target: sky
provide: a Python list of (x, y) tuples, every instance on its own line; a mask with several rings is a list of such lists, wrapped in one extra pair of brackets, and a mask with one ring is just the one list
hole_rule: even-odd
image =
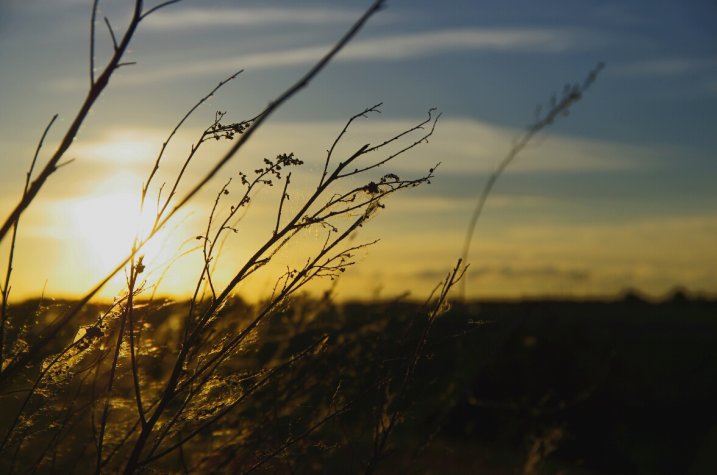
[[(335, 282), (321, 282), (316, 289), (334, 286), (338, 298), (392, 298), (406, 293), (423, 300), (459, 258), (470, 216), (485, 182), (536, 115), (566, 83), (580, 83), (599, 61), (606, 65), (593, 86), (571, 110), (532, 141), (499, 179), (478, 223), (469, 258), (466, 290), (468, 297), (611, 297), (630, 289), (660, 298), (676, 288), (712, 295), (717, 291), (717, 133), (717, 5), (714, 1), (480, 0), (388, 0), (387, 5), (313, 82), (276, 112), (227, 166), (147, 248), (147, 290), (180, 297), (190, 293), (203, 264), (194, 237), (205, 223), (217, 193), (230, 177), (238, 194), (237, 172), (254, 170), (265, 158), (292, 151), (305, 162), (292, 183), (291, 212), (315, 185), (328, 149), (348, 118), (381, 101), (381, 112), (357, 122), (341, 143), (346, 151), (378, 142), (423, 120), (432, 106), (442, 113), (431, 139), (401, 156), (380, 172), (416, 178), (440, 162), (431, 183), (387, 198), (382, 209), (351, 242), (380, 241), (356, 254), (357, 263)], [(185, 0), (160, 10), (142, 22), (124, 60), (137, 63), (117, 70), (65, 157), (74, 160), (53, 174), (21, 220), (10, 296), (17, 300), (42, 294), (67, 298), (83, 295), (126, 254), (142, 217), (137, 216), (139, 191), (164, 140), (185, 112), (220, 81), (239, 69), (244, 71), (191, 116), (174, 138), (156, 184), (171, 180), (192, 142), (221, 110), (233, 122), (253, 117), (317, 61), (369, 5), (370, 1), (269, 1)], [(79, 108), (89, 86), (90, 0), (3, 1), (0, 6), (0, 204), (3, 219), (17, 202), (40, 135), (53, 114), (59, 114), (39, 157), (40, 165), (46, 161)], [(216, 282), (226, 282), (271, 231), (278, 201), (275, 189), (260, 190), (235, 235), (228, 239), (216, 266)], [(236, 290), (250, 299), (268, 295), (281, 268), (303, 261), (323, 238), (318, 230), (293, 242), (275, 262)], [(133, 1), (101, 1), (98, 9), (96, 67), (104, 66), (113, 46), (102, 18), (106, 17), (119, 36), (127, 25)], [(197, 179), (230, 143), (209, 144), (187, 172), (187, 183)], [(122, 292), (122, 273), (100, 295), (109, 298)], [(9, 245), (0, 245), (1, 271), (5, 272)]]

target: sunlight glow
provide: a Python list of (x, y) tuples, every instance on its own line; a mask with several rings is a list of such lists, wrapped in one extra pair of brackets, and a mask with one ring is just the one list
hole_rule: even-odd
[[(67, 209), (68, 224), (86, 252), (88, 259), (99, 264), (103, 267), (116, 265), (130, 253), (135, 238), (142, 239), (151, 229), (155, 216), (153, 210), (145, 208), (143, 213), (139, 213), (139, 198), (137, 193), (119, 191), (103, 195), (86, 197), (71, 201)], [(146, 261), (155, 261), (161, 257), (163, 236), (161, 231), (147, 244), (142, 249), (139, 254), (145, 256)]]
[(118, 129), (111, 132), (99, 141), (90, 141), (76, 144), (74, 149), (77, 156), (81, 159), (100, 161), (106, 163), (108, 160), (126, 165), (130, 163), (145, 163), (157, 154), (158, 143), (161, 143), (161, 137), (152, 135), (148, 132), (131, 129)]
[(114, 193), (109, 195), (85, 198), (74, 201), (68, 210), (70, 219), (69, 225), (74, 229), (91, 259), (107, 265), (118, 262), (122, 258), (126, 256), (131, 249), (133, 239), (137, 236), (141, 236), (141, 231), (151, 225), (151, 218), (148, 213), (139, 214), (139, 204), (137, 198), (129, 193)]

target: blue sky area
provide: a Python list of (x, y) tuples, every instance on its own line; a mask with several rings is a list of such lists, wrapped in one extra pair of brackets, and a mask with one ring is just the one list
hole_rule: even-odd
[[(258, 161), (265, 156), (293, 150), (306, 160), (309, 173), (321, 165), (322, 155), (348, 116), (383, 101), (382, 114), (363, 123), (348, 137), (348, 144), (370, 142), (421, 120), (431, 106), (442, 112), (434, 138), (395, 164), (402, 174), (416, 174), (441, 161), (434, 183), (387, 201), (387, 207), (362, 234), (363, 239), (382, 238), (340, 282), (337, 291), (343, 298), (399, 295), (406, 290), (421, 299), (456, 261), (473, 206), (485, 181), (542, 104), (567, 83), (580, 82), (599, 61), (607, 65), (583, 99), (528, 147), (499, 181), (481, 219), (470, 258), (469, 296), (613, 296), (630, 287), (658, 297), (679, 286), (701, 293), (717, 293), (717, 132), (717, 4), (713, 1), (458, 1), (388, 0), (387, 5), (317, 79), (275, 115), (239, 160)], [(46, 291), (58, 295), (81, 295), (124, 252), (126, 244), (105, 239), (116, 225), (107, 215), (140, 186), (166, 133), (199, 97), (234, 70), (246, 70), (189, 121), (178, 140), (188, 139), (221, 109), (234, 119), (250, 118), (310, 67), (371, 3), (366, 1), (252, 1), (186, 0), (158, 11), (141, 24), (126, 59), (138, 64), (119, 69), (67, 156), (77, 160), (53, 176), (25, 217), (18, 253), (15, 298)], [(0, 201), (3, 218), (17, 200), (38, 136), (53, 113), (61, 114), (44, 150), (47, 157), (87, 92), (90, 0), (29, 1), (5, 0), (0, 5), (0, 137), (3, 147)], [(107, 16), (119, 35), (126, 24), (133, 1), (99, 2), (97, 63), (103, 65), (112, 48), (102, 17)], [(160, 290), (166, 293), (184, 294), (188, 285), (177, 277)], [(210, 203), (210, 194), (196, 199), (189, 223)], [(226, 253), (240, 260), (243, 244)], [(270, 277), (246, 289), (258, 292)], [(193, 275), (189, 264), (176, 273)], [(302, 254), (301, 242), (290, 252)]]

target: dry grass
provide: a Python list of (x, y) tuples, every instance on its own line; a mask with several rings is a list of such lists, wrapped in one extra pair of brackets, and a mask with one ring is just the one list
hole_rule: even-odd
[[(464, 272), (459, 263), (406, 328), (405, 338), (393, 342), (381, 337), (389, 321), (360, 322), (357, 329), (348, 322), (327, 322), (323, 315), (333, 304), (329, 297), (320, 301), (294, 299), (307, 283), (320, 279), (335, 279), (354, 262), (355, 253), (372, 242), (354, 243), (353, 236), (382, 206), (387, 196), (430, 182), (435, 168), (418, 177), (402, 178), (390, 171), (391, 164), (432, 136), (438, 117), (431, 109), (424, 121), (348, 153), (338, 151), (352, 124), (379, 112), (380, 103), (351, 117), (330, 146), (309, 194), (287, 207), (293, 189), (292, 172), (304, 163), (292, 153), (282, 153), (251, 166), (243, 163), (236, 180), (219, 187), (203, 233), (195, 237), (202, 260), (192, 298), (185, 305), (152, 300), (152, 282), (147, 281), (143, 247), (161, 230), (169, 226), (181, 208), (209, 185), (220, 170), (232, 166), (236, 154), (277, 108), (308, 84), (384, 3), (376, 0), (320, 62), (261, 111), (244, 120), (228, 121), (226, 112), (217, 112), (168, 182), (157, 184), (157, 171), (164, 162), (166, 149), (184, 123), (211, 97), (241, 72), (226, 78), (193, 105), (167, 137), (149, 171), (140, 192), (142, 211), (156, 203), (152, 227), (137, 235), (125, 258), (79, 301), (58, 305), (41, 301), (23, 308), (8, 306), (19, 220), (49, 179), (66, 162), (63, 158), (116, 69), (129, 65), (122, 58), (142, 20), (177, 2), (171, 0), (148, 10), (137, 0), (124, 35), (117, 37), (109, 20), (105, 19), (114, 50), (102, 72), (94, 74), (97, 0), (93, 3), (90, 50), (90, 90), (51, 158), (36, 171), (38, 153), (32, 161), (23, 194), (0, 228), (0, 240), (11, 239), (6, 276), (1, 290), (3, 299), (0, 353), (3, 410), (0, 445), (3, 472), (111, 472), (164, 471), (248, 473), (263, 470), (308, 469), (331, 454), (352, 453), (355, 471), (374, 472), (393, 432), (404, 416), (409, 388), (433, 322), (445, 309), (449, 290)], [(271, 233), (241, 263), (231, 262), (231, 279), (220, 284), (214, 277), (226, 236), (237, 232), (242, 212), (250, 207), (258, 189), (279, 189)], [(300, 264), (277, 276), (271, 296), (257, 305), (247, 306), (234, 297), (235, 289), (272, 261), (279, 251), (308, 232), (320, 236), (319, 248), (306, 251)], [(205, 175), (193, 182), (187, 171), (206, 142), (227, 141), (227, 151), (216, 159)], [(127, 289), (111, 303), (97, 308), (89, 302), (111, 277), (124, 270)], [(365, 345), (374, 345), (379, 356), (372, 365), (364, 360)]]

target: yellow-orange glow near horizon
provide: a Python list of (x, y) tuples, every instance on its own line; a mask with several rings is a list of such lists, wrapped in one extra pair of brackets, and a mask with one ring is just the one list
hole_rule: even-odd
[(130, 164), (140, 164), (149, 163), (156, 155), (163, 138), (162, 136), (142, 131), (130, 129), (112, 130), (98, 141), (78, 142), (72, 151), (83, 159), (106, 163), (110, 161), (125, 165)]

